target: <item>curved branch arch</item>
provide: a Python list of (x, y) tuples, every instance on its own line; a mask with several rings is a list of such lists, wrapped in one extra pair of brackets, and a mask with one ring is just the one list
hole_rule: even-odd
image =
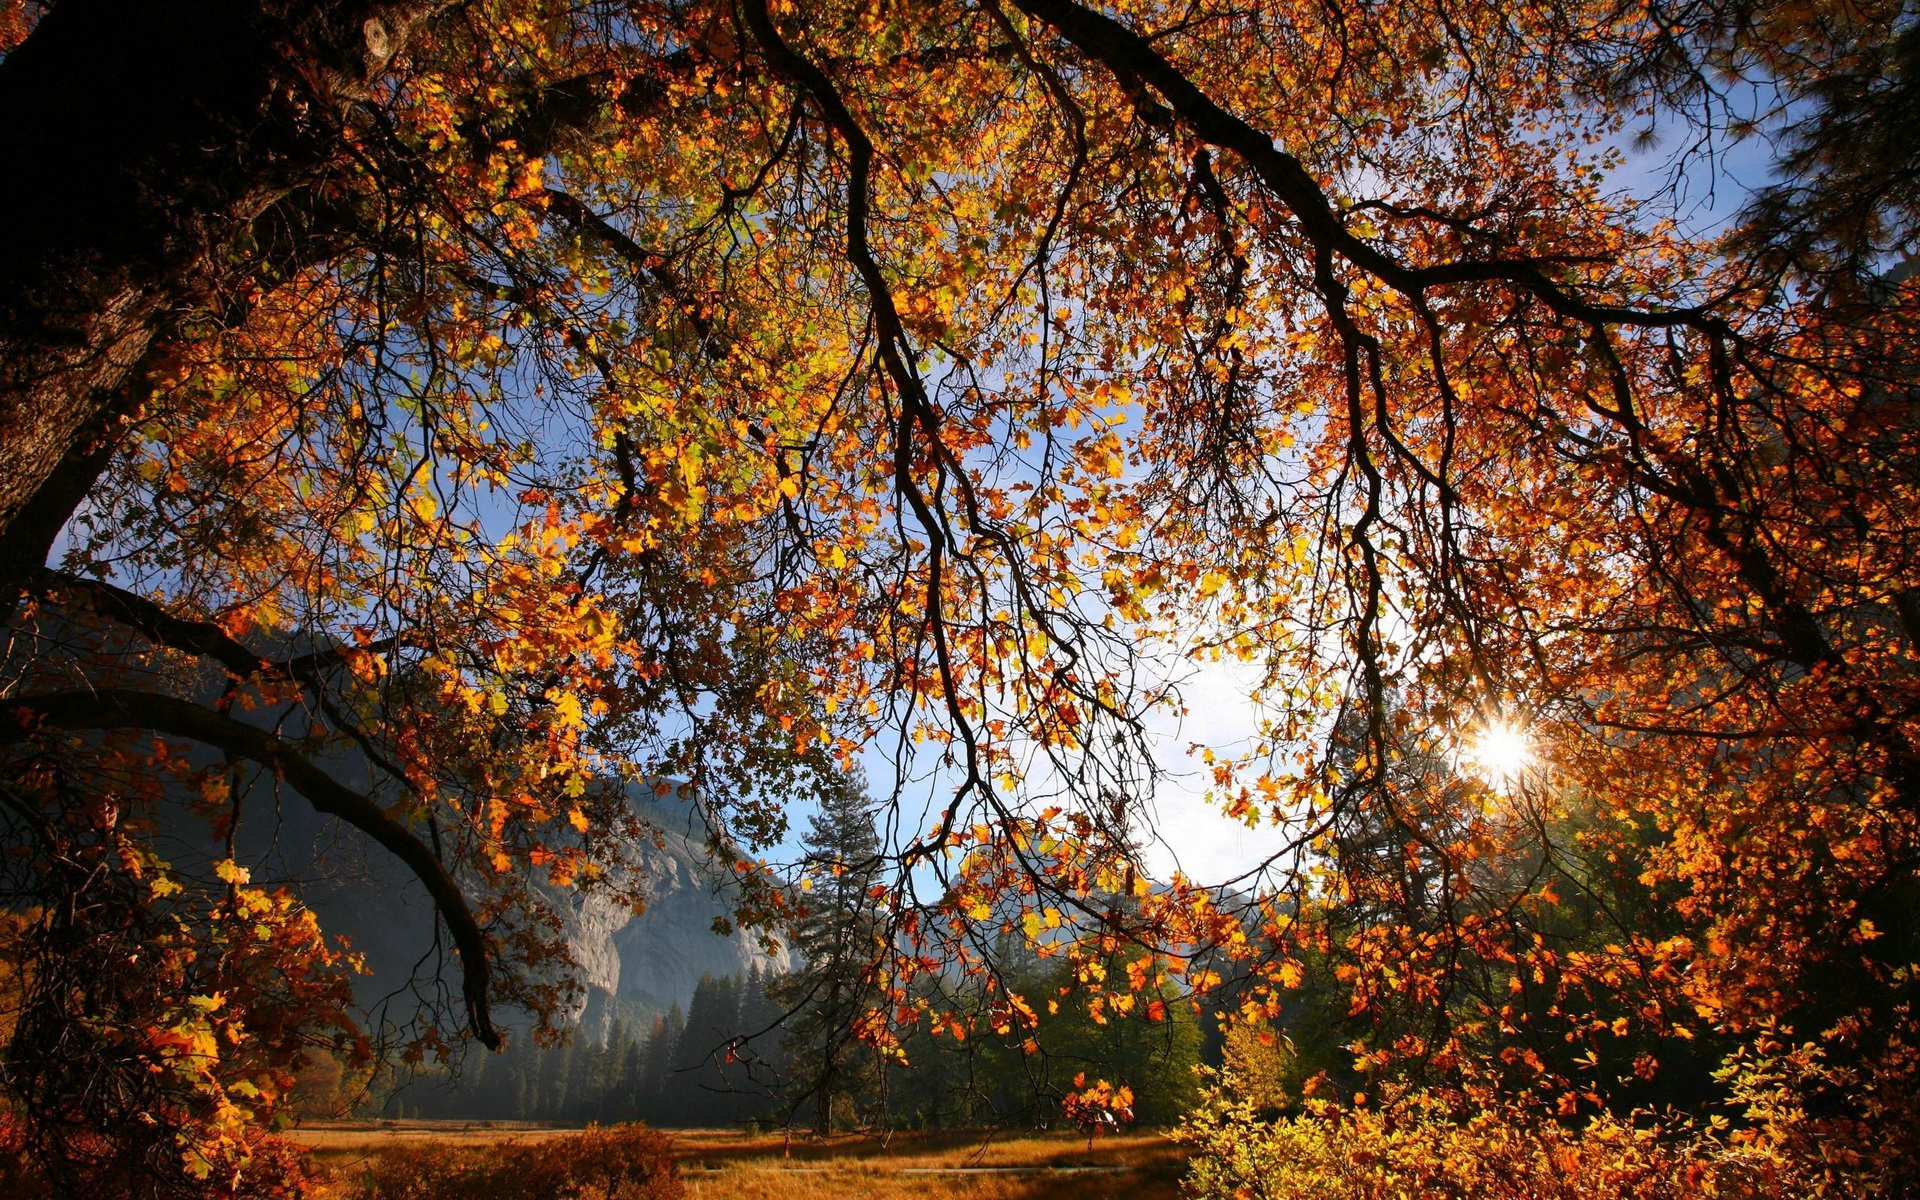
[(78, 732), (136, 728), (188, 739), (268, 767), (299, 792), (317, 812), (339, 818), (368, 836), (402, 862), (425, 887), (453, 939), (461, 959), (463, 996), (472, 1033), (489, 1048), (499, 1049), (503, 1038), (491, 1019), (488, 940), (455, 879), (432, 849), (369, 797), (343, 784), (273, 734), (187, 700), (128, 688), (97, 691), (66, 691), (14, 698), (7, 706), (14, 719), (0, 728), (0, 746), (28, 740), (39, 726)]

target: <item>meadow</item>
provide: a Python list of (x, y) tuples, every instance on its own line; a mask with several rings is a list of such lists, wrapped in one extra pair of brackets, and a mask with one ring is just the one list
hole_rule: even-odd
[[(667, 1131), (690, 1200), (1051, 1200), (1172, 1200), (1177, 1196), (1186, 1153), (1163, 1136), (1145, 1132), (1103, 1137), (1092, 1143), (1074, 1133), (997, 1133), (986, 1131), (814, 1137), (706, 1129)], [(308, 1149), (326, 1177), (325, 1200), (341, 1200), (366, 1194), (365, 1182), (379, 1171), (428, 1152), (486, 1153), (500, 1147), (538, 1143), (568, 1134), (569, 1130), (519, 1123), (383, 1122), (311, 1124), (289, 1135)]]

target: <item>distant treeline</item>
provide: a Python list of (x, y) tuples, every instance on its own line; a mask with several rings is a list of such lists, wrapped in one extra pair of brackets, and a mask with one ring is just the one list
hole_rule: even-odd
[[(569, 1044), (542, 1049), (523, 1036), (501, 1054), (473, 1053), (455, 1079), (416, 1079), (376, 1099), (379, 1115), (443, 1119), (545, 1121), (567, 1123), (641, 1121), (665, 1127), (742, 1125), (820, 1127), (818, 1105), (824, 1093), (833, 1107), (833, 1127), (1051, 1126), (1059, 1121), (1058, 1104), (1078, 1074), (1132, 1085), (1139, 1124), (1174, 1121), (1197, 1096), (1202, 1048), (1201, 1024), (1185, 1001), (1169, 994), (1162, 1021), (1119, 1017), (1096, 1023), (1078, 1001), (1044, 1014), (1030, 1041), (983, 1032), (962, 1042), (916, 1030), (903, 1042), (909, 1066), (886, 1067), (867, 1049), (843, 1052), (834, 1089), (819, 1089), (808, 1068), (811, 1047), (796, 1041), (788, 1011), (793, 977), (767, 977), (754, 973), (701, 979), (684, 1016), (678, 1006), (643, 1029), (616, 1019), (605, 1045)], [(1029, 959), (1009, 982), (1041, 998), (1063, 985), (1058, 964)], [(944, 1007), (985, 1009), (985, 999), (965, 991), (940, 998)]]
[[(1203, 1044), (1218, 1062), (1219, 1040), (1202, 1035), (1212, 1025), (1172, 983), (1118, 1005), (1090, 1008), (1065, 960), (1010, 934), (995, 947), (996, 976), (920, 977), (908, 1009), (945, 1016), (948, 1034), (934, 1038), (927, 1019), (902, 1032), (897, 1055), (883, 1055), (852, 1036), (870, 1010), (897, 1005), (876, 986), (870, 964), (887, 949), (885, 921), (874, 905), (870, 873), (882, 852), (862, 778), (844, 774), (823, 798), (805, 839), (809, 901), (791, 931), (800, 966), (791, 973), (702, 977), (683, 1016), (677, 1007), (643, 1029), (618, 1021), (603, 1047), (584, 1043), (541, 1050), (522, 1039), (501, 1056), (472, 1055), (457, 1080), (415, 1083), (381, 1098), (384, 1114), (447, 1118), (603, 1123), (639, 1120), (666, 1127), (763, 1123), (806, 1126), (821, 1134), (852, 1127), (1049, 1126), (1060, 1120), (1061, 1101), (1084, 1082), (1104, 1080), (1133, 1089), (1132, 1116), (1143, 1125), (1174, 1122), (1198, 1097)], [(1125, 979), (1127, 961), (1140, 951), (1116, 949), (1104, 964), (1090, 963), (1098, 978)], [(1006, 991), (1027, 997), (1034, 1023), (1013, 1022)]]
[(780, 1036), (777, 1030), (738, 1050), (733, 1061), (726, 1061), (729, 1044), (735, 1039), (766, 1031), (777, 1022), (784, 1008), (767, 996), (767, 981), (757, 969), (745, 975), (703, 976), (684, 1015), (678, 1004), (643, 1028), (615, 1019), (604, 1047), (578, 1042), (542, 1048), (526, 1036), (513, 1040), (503, 1054), (473, 1052), (454, 1079), (419, 1079), (384, 1096), (379, 1106), (385, 1114), (454, 1119), (549, 1121), (564, 1123), (644, 1121), (658, 1126), (728, 1125), (775, 1118), (780, 1103), (773, 1089), (779, 1069)]

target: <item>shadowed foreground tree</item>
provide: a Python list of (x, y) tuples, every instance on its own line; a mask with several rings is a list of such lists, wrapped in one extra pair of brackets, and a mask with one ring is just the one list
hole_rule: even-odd
[[(257, 905), (304, 929), (297, 900), (234, 860), (235, 823), (272, 821), (259, 778), (357, 830), (419, 878), (460, 963), (459, 1000), (426, 1008), (414, 1049), (432, 1053), (460, 1026), (492, 1043), (496, 1002), (553, 1012), (565, 991), (552, 920), (531, 885), (625, 889), (621, 860), (647, 836), (604, 777), (681, 778), (707, 798), (749, 922), (778, 923), (791, 903), (753, 859), (784, 834), (786, 803), (876, 744), (901, 762), (883, 803), (888, 1010), (858, 1024), (883, 1045), (908, 1025), (965, 1026), (915, 999), (917, 975), (975, 969), (1002, 935), (1058, 943), (1092, 1003), (1213, 985), (1231, 962), (1249, 1019), (1283, 1011), (1304, 960), (1335, 964), (1358, 1018), (1403, 1032), (1367, 1052), (1444, 1090), (1486, 1073), (1576, 1115), (1605, 1097), (1522, 1043), (1523, 1009), (1582, 1035), (1687, 1042), (1707, 1028), (1734, 1046), (1726, 1095), (1749, 1096), (1780, 1045), (1811, 1046), (1748, 1117), (1801, 1113), (1803, 1142), (1845, 1147), (1834, 1169), (1895, 1180), (1915, 1156), (1883, 1128), (1911, 1089), (1919, 618), (1911, 248), (1911, 13), (1901, 4), (1346, 3), (1088, 7), (1070, 0), (832, 3), (9, 0), (0, 6), (0, 156), (16, 180), (0, 204), (0, 561), (6, 849), (43, 873), (10, 892), (32, 1019), (16, 1025), (6, 1078), (41, 1153), (68, 1156), (67, 1127), (107, 1135), (86, 1098), (167, 1084), (149, 1109), (180, 1154), (179, 1184), (245, 1177), (245, 1127), (271, 1114), (309, 1036), (352, 1040), (335, 971), (284, 977), (297, 995), (255, 1000)], [(1181, 707), (1180, 675), (1214, 656), (1258, 665), (1254, 737), (1207, 766), (1226, 819), (1276, 826), (1280, 852), (1228, 894), (1145, 871), (1155, 712)], [(1607, 189), (1608, 145), (1645, 115), (1719, 138), (1730, 98), (1774, 88), (1786, 172), (1724, 239), (1697, 238)], [(1555, 941), (1573, 855), (1631, 857), (1659, 923), (1598, 914), (1578, 947)], [(1424, 789), (1435, 764), (1495, 726), (1531, 740), (1541, 784)], [(41, 986), (73, 939), (130, 955), (117, 992)], [(1505, 1010), (1481, 984), (1501, 973), (1548, 996)], [(1313, 914), (1358, 894), (1385, 916), (1321, 922)], [(194, 982), (151, 965), (162, 943), (190, 956)], [(285, 1038), (260, 1040), (260, 1012), (285, 1012)]]

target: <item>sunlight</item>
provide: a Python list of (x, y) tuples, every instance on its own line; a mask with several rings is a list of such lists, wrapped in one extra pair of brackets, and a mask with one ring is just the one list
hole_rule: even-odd
[(1530, 741), (1524, 731), (1504, 722), (1494, 721), (1486, 724), (1476, 733), (1462, 758), (1492, 785), (1503, 790), (1518, 782), (1534, 762)]

